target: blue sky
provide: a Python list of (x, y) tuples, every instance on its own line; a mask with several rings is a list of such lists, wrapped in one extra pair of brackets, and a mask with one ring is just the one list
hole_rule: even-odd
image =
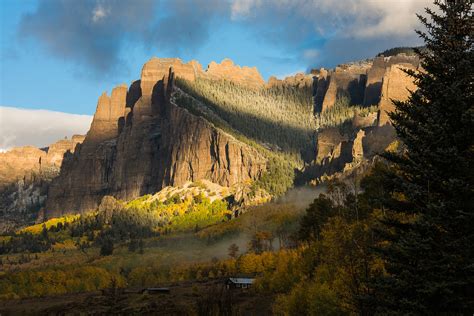
[(212, 59), (219, 62), (226, 57), (241, 65), (256, 66), (266, 80), (271, 75), (282, 76), (315, 67), (332, 67), (339, 63), (371, 57), (378, 52), (394, 46), (419, 45), (420, 41), (412, 30), (419, 26), (415, 14), (431, 4), (429, 0), (168, 0), (43, 0), (1, 0), (0, 5), (1, 23), (0, 106), (4, 106), (51, 110), (79, 114), (93, 114), (98, 96), (104, 91), (109, 91), (116, 85), (133, 81), (139, 77), (142, 65), (151, 57), (179, 57), (185, 61), (196, 59), (205, 67)]

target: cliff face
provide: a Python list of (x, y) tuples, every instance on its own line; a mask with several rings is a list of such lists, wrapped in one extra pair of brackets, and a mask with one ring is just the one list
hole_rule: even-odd
[(11, 228), (20, 226), (34, 222), (45, 203), (48, 187), (52, 179), (58, 175), (64, 156), (69, 156), (68, 152), (74, 152), (75, 148), (84, 140), (84, 136), (79, 135), (75, 135), (70, 139), (61, 140), (49, 146), (48, 148), (40, 149), (30, 146), (15, 148), (5, 153), (0, 153), (0, 233)]
[(408, 99), (410, 92), (416, 90), (416, 86), (412, 78), (403, 71), (409, 69), (416, 70), (416, 67), (410, 64), (395, 64), (386, 69), (383, 79), (383, 82), (381, 92), (381, 97), (379, 105), (379, 113), (378, 122), (379, 126), (391, 123), (387, 113), (394, 112), (395, 107), (392, 100), (404, 101)]
[(246, 66), (242, 67), (235, 65), (230, 59), (225, 59), (219, 64), (211, 62), (208, 67), (205, 76), (210, 79), (224, 79), (232, 81), (239, 84), (254, 87), (262, 87), (265, 83), (265, 82), (258, 71), (257, 68), (253, 67), (251, 68)]
[(314, 81), (316, 77), (312, 74), (297, 73), (296, 75), (286, 77), (283, 79), (279, 79), (273, 76), (270, 77), (266, 86), (270, 88), (275, 87), (279, 87), (288, 86), (297, 88), (312, 87), (314, 86)]
[(84, 139), (84, 136), (80, 135), (75, 135), (70, 139), (65, 139), (57, 142), (44, 149), (40, 149), (32, 146), (16, 147), (6, 152), (0, 154), (0, 188), (11, 183), (33, 174), (50, 173), (54, 176), (54, 172), (58, 173), (64, 156), (67, 151), (74, 152), (76, 145), (81, 143)]
[(191, 81), (200, 76), (212, 79), (224, 79), (251, 85), (259, 85), (261, 80), (254, 76), (252, 68), (241, 68), (241, 72), (226, 78), (226, 71), (235, 66), (228, 62), (212, 65), (205, 73), (197, 62), (183, 63), (178, 59), (160, 59), (154, 58), (144, 65), (140, 80), (133, 83), (127, 93), (124, 87), (115, 88), (110, 99), (104, 95), (100, 97), (91, 128), (82, 146), (62, 165), (60, 176), (55, 179), (50, 187), (46, 207), (46, 216), (51, 217), (70, 212), (81, 212), (96, 208), (104, 195), (111, 195), (121, 199), (130, 199), (149, 193), (154, 193), (166, 186), (182, 185), (186, 182), (206, 179), (221, 185), (230, 186), (251, 179), (257, 179), (266, 167), (266, 161), (257, 151), (218, 129), (202, 118), (195, 116), (170, 101), (174, 77), (181, 77)]
[[(349, 98), (350, 104), (367, 105), (382, 105), (389, 110), (385, 101), (390, 94), (397, 98), (407, 99), (405, 94), (401, 91), (400, 86), (410, 86), (409, 78), (402, 72), (397, 71), (398, 67), (416, 69), (419, 67), (419, 58), (415, 56), (408, 56), (404, 54), (400, 54), (389, 57), (377, 57), (371, 61), (354, 64), (342, 65), (333, 70), (328, 71), (324, 69), (318, 70), (313, 70), (317, 75), (317, 81), (315, 99), (315, 113), (320, 113), (329, 109), (334, 106), (338, 98), (344, 96)], [(382, 113), (383, 124), (386, 124), (386, 117)], [(385, 91), (382, 86), (385, 82)], [(392, 88), (387, 88), (389, 84)]]
[(363, 64), (359, 65), (352, 65), (345, 67), (337, 67), (336, 69), (329, 72), (326, 77), (326, 82), (322, 85), (327, 86), (327, 90), (320, 89), (320, 93), (324, 93), (324, 97), (319, 97), (316, 99), (322, 99), (321, 111), (325, 111), (334, 106), (338, 98), (343, 97), (347, 97), (351, 104), (361, 104), (363, 100), (364, 90), (367, 77), (367, 73), (370, 68), (370, 64)]
[(368, 72), (366, 85), (364, 94), (364, 98), (363, 105), (374, 105), (379, 104), (382, 90), (382, 84), (387, 68), (391, 68), (392, 65), (397, 65), (408, 64), (418, 68), (419, 64), (419, 58), (416, 56), (410, 56), (403, 54), (393, 56), (389, 57), (376, 57), (373, 62), (372, 66)]

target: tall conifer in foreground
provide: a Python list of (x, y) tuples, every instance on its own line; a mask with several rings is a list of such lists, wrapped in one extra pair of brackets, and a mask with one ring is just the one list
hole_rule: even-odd
[(474, 311), (474, 205), (473, 201), (474, 143), (474, 104), (473, 5), (471, 0), (452, 0), (448, 1), (435, 1), (440, 11), (426, 10), (429, 18), (418, 16), (426, 28), (426, 32), (416, 32), (424, 39), (427, 50), (418, 51), (422, 60), (420, 72), (407, 71), (415, 80), (418, 88), (406, 102), (394, 102), (397, 110), (390, 115), (398, 136), (404, 144), (403, 152), (384, 155), (392, 164), (394, 172), (392, 179), (395, 188), (390, 210), (382, 221), (381, 237), (387, 241), (379, 250), (387, 264), (387, 275), (375, 280), (375, 306), (378, 313), (387, 314), (436, 314), (445, 312), (462, 314)]

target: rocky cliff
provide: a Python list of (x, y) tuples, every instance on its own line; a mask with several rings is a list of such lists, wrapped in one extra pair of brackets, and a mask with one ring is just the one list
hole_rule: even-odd
[(414, 65), (406, 63), (407, 64), (396, 64), (392, 65), (386, 69), (383, 79), (379, 108), (378, 125), (381, 126), (391, 123), (389, 121), (388, 113), (392, 112), (396, 109), (392, 101), (393, 100), (405, 101), (409, 98), (410, 92), (416, 90), (416, 86), (412, 77), (409, 77), (405, 70), (409, 69), (412, 70), (418, 70)]
[(7, 152), (0, 154), (0, 232), (4, 231), (12, 227), (16, 227), (33, 222), (37, 217), (38, 213), (45, 203), (48, 187), (52, 179), (58, 175), (64, 157), (75, 151), (76, 146), (84, 140), (84, 136), (80, 135), (75, 135), (70, 139), (64, 139), (57, 142), (46, 148), (41, 149), (31, 146), (14, 148)]
[(298, 88), (313, 87), (316, 77), (312, 74), (298, 73), (292, 76), (288, 76), (283, 79), (279, 79), (273, 76), (270, 77), (266, 86), (270, 88), (274, 87), (278, 87), (287, 86)]
[(315, 112), (320, 113), (326, 111), (335, 105), (338, 98), (344, 96), (349, 98), (351, 104), (367, 105), (377, 105), (378, 113), (370, 113), (364, 116), (356, 114), (350, 122), (346, 122), (344, 126), (328, 128), (319, 131), (317, 137), (315, 163), (311, 171), (314, 177), (331, 174), (352, 168), (362, 161), (371, 159), (383, 151), (395, 140), (396, 134), (390, 123), (388, 114), (395, 109), (392, 100), (406, 101), (410, 92), (416, 89), (413, 79), (405, 73), (406, 68), (417, 71), (420, 63), (418, 57), (401, 54), (395, 56), (385, 57), (381, 56), (369, 61), (354, 64), (342, 65), (333, 70), (327, 71), (323, 69), (313, 72), (317, 78), (315, 98)]
[(58, 172), (62, 162), (64, 154), (68, 151), (74, 152), (76, 145), (82, 143), (84, 136), (80, 135), (75, 135), (70, 139), (66, 139), (60, 140), (48, 147), (40, 149), (32, 146), (16, 147), (6, 152), (0, 154), (0, 187), (4, 186), (28, 176), (34, 173), (35, 174), (49, 173), (53, 174)]
[[(409, 78), (401, 72), (397, 71), (398, 68), (406, 68), (417, 69), (420, 63), (418, 56), (410, 56), (403, 54), (398, 55), (387, 57), (382, 56), (363, 62), (341, 65), (332, 70), (328, 71), (323, 68), (319, 70), (313, 70), (316, 76), (315, 113), (320, 113), (329, 109), (335, 105), (337, 100), (342, 97), (347, 97), (350, 104), (367, 106), (372, 105), (380, 105), (384, 102), (384, 107), (387, 107), (387, 103), (381, 99), (383, 95), (387, 101), (390, 94), (396, 97), (407, 98), (399, 87), (403, 85), (410, 86)], [(385, 81), (386, 87), (384, 91), (382, 86)], [(392, 88), (387, 88), (389, 84)], [(381, 116), (385, 120), (384, 115)]]
[(220, 64), (212, 63), (205, 72), (195, 60), (186, 64), (177, 59), (163, 59), (153, 58), (143, 66), (140, 80), (133, 82), (128, 91), (122, 86), (114, 89), (110, 98), (105, 94), (100, 97), (91, 127), (82, 145), (62, 166), (59, 177), (55, 178), (50, 186), (46, 206), (46, 216), (51, 217), (70, 212), (81, 212), (96, 208), (104, 195), (111, 195), (120, 199), (130, 199), (149, 193), (154, 193), (166, 186), (178, 186), (190, 181), (206, 179), (224, 186), (229, 186), (259, 177), (266, 167), (266, 160), (256, 150), (218, 129), (202, 118), (193, 115), (183, 108), (171, 101), (175, 77), (193, 80), (198, 77), (203, 77), (213, 80), (227, 80), (255, 87), (265, 84), (256, 69), (245, 67), (241, 68), (226, 60)]

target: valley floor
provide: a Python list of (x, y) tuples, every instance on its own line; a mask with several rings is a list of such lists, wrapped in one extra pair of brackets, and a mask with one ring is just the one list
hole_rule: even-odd
[[(169, 287), (170, 292), (165, 294), (119, 293), (88, 292), (47, 297), (10, 300), (0, 301), (0, 315), (36, 315), (40, 314), (51, 315), (106, 314), (147, 315), (195, 315), (209, 312), (217, 306), (223, 306), (233, 313), (231, 315), (271, 315), (271, 307), (273, 300), (273, 296), (261, 294), (251, 290), (246, 291), (238, 289), (228, 290), (224, 286), (225, 278), (206, 281), (194, 282), (187, 281), (164, 285)], [(132, 292), (139, 291), (138, 288), (124, 290)]]

